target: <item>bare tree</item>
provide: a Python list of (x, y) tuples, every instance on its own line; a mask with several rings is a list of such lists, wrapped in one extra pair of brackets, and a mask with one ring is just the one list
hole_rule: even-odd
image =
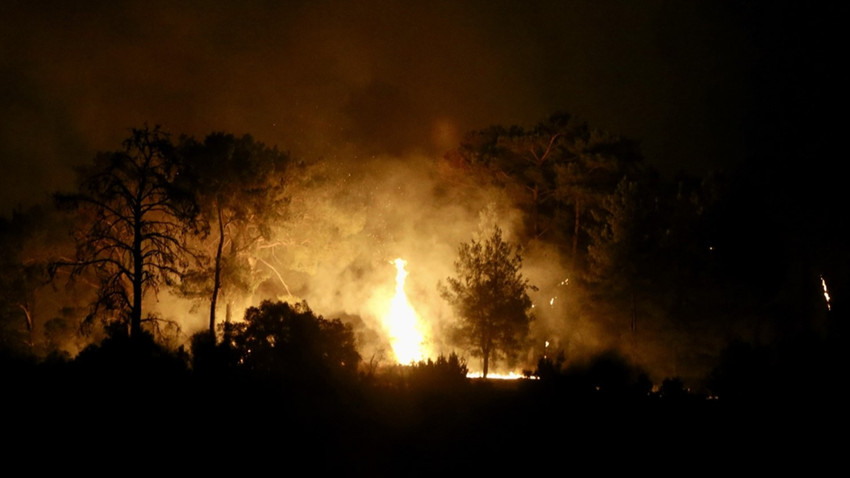
[(60, 267), (70, 267), (72, 278), (86, 271), (92, 272), (99, 281), (99, 289), (89, 319), (107, 312), (127, 329), (130, 337), (138, 336), (142, 331), (144, 295), (149, 291), (157, 291), (162, 284), (171, 284), (178, 279), (190, 256), (185, 246), (184, 237), (195, 225), (196, 205), (188, 189), (178, 187), (179, 164), (168, 136), (157, 126), (153, 128), (132, 129), (121, 151), (97, 154), (90, 166), (79, 169), (78, 192), (71, 194), (57, 194), (55, 198), (59, 205), (79, 214), (72, 234), (76, 245), (76, 257), (53, 262), (50, 267), (52, 274)]

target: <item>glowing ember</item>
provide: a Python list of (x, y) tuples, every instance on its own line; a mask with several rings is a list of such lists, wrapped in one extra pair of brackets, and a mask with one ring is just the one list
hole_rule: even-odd
[[(503, 374), (488, 372), (487, 379), (502, 380), (508, 380), (531, 379), (538, 379), (534, 376), (527, 376), (511, 372)], [(483, 372), (471, 372), (467, 374), (467, 378), (483, 378)]]
[(827, 310), (831, 310), (830, 296), (828, 290), (827, 285), (822, 275), (821, 277), (820, 277), (826, 303), (827, 307)]
[(397, 269), (395, 294), (391, 302), (389, 311), (384, 320), (396, 358), (399, 363), (406, 364), (423, 360), (424, 335), (421, 331), (417, 314), (409, 302), (404, 289), (407, 273), (405, 269), (406, 261), (400, 258), (393, 261)]

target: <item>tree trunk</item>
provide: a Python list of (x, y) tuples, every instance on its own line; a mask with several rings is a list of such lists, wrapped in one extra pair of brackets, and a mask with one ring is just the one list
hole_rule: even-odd
[(224, 343), (229, 344), (230, 342), (231, 321), (232, 311), (232, 305), (230, 301), (226, 302), (225, 324), (224, 331), (224, 335), (223, 339)]
[(488, 339), (485, 346), (482, 349), (482, 376), (485, 380), (487, 378), (489, 371), (489, 367), (490, 357), (492, 349), (492, 343)]
[(19, 308), (24, 312), (26, 318), (26, 322), (28, 337), (28, 342), (27, 344), (31, 349), (34, 345), (34, 320), (32, 314), (32, 309), (35, 307), (31, 307), (28, 301), (26, 301), (22, 304), (19, 304)]
[[(229, 294), (226, 298), (227, 299), (226, 306), (226, 312), (225, 321), (226, 325), (225, 330), (225, 341), (229, 342), (229, 333), (232, 317), (233, 301), (232, 303), (233, 294)], [(236, 264), (236, 257), (238, 252), (237, 239), (232, 233), (231, 235), (231, 242), (229, 254), (229, 258), (232, 264)]]
[(218, 210), (219, 234), (219, 240), (215, 260), (214, 281), (214, 285), (211, 298), (210, 310), (209, 329), (210, 334), (214, 342), (215, 340), (216, 309), (217, 305), (218, 294), (221, 287), (221, 263), (224, 239), (225, 239), (222, 219), (221, 208), (217, 205)]
[(142, 221), (141, 212), (137, 210), (134, 215), (134, 233), (132, 250), (133, 258), (133, 275), (132, 279), (133, 295), (133, 302), (130, 319), (130, 338), (141, 336), (142, 303), (142, 295), (144, 275), (143, 268), (142, 231)]

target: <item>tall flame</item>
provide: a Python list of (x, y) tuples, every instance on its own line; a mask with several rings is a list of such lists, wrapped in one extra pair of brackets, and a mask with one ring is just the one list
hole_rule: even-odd
[(384, 317), (384, 322), (388, 330), (392, 347), (398, 363), (406, 364), (421, 361), (423, 357), (424, 336), (420, 329), (418, 316), (409, 301), (404, 290), (405, 282), (408, 273), (405, 269), (406, 261), (400, 258), (393, 260), (397, 270), (395, 294), (391, 302), (389, 313)]
[(827, 310), (831, 311), (831, 300), (825, 279), (821, 275), (820, 277), (823, 290), (823, 294), (826, 302)]

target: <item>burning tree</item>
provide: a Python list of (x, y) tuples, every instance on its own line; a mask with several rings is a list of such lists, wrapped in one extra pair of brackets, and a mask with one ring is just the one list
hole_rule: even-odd
[(129, 337), (138, 336), (142, 331), (144, 293), (177, 279), (188, 258), (183, 236), (195, 225), (196, 205), (188, 191), (177, 187), (178, 162), (168, 135), (158, 128), (146, 127), (132, 130), (131, 135), (123, 143), (123, 151), (97, 154), (91, 166), (79, 170), (79, 192), (72, 194), (56, 194), (58, 204), (80, 213), (72, 236), (76, 244), (76, 258), (57, 261), (51, 264), (51, 274), (61, 267), (70, 267), (72, 277), (91, 271), (100, 285), (90, 318), (101, 312), (117, 313), (119, 323), (128, 327)]
[(482, 375), (486, 379), (491, 359), (496, 360), (501, 356), (513, 358), (521, 347), (533, 316), (531, 312), (532, 304), (527, 291), (535, 289), (521, 273), (522, 260), (519, 248), (503, 240), (501, 228), (494, 226), (491, 235), (481, 240), (472, 240), (459, 246), (458, 258), (455, 262), (456, 277), (448, 277), (445, 284), (438, 284), (440, 295), (452, 305), (459, 320), (457, 329), (458, 337), (469, 346), (473, 355), (482, 357)]

